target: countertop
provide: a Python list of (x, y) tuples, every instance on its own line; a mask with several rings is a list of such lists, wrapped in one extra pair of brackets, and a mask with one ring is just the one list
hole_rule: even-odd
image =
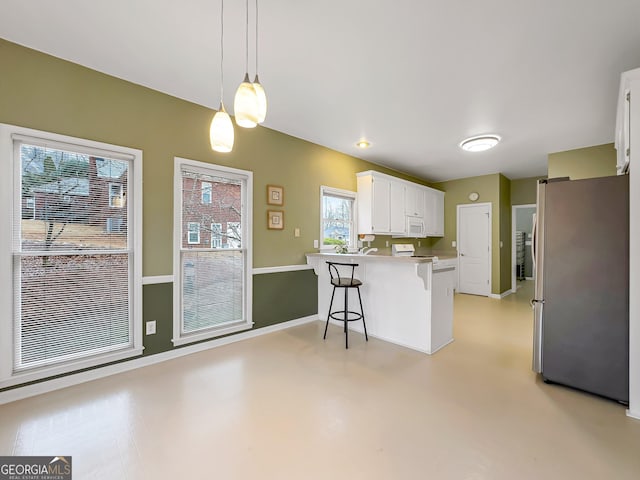
[[(376, 252), (366, 255), (354, 253), (340, 254), (333, 252), (314, 252), (305, 254), (308, 257), (317, 257), (321, 258), (326, 257), (337, 257), (344, 258), (345, 262), (353, 263), (355, 260), (374, 261), (390, 261), (416, 264), (423, 263), (433, 263), (433, 257), (427, 257), (395, 256), (391, 255), (390, 250), (388, 251)], [(445, 260), (458, 258), (454, 255), (448, 254), (442, 255), (434, 255), (440, 260)]]

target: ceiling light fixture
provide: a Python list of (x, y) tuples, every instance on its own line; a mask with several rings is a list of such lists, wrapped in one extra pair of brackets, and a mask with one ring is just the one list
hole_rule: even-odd
[(234, 111), (236, 122), (239, 126), (246, 128), (255, 128), (258, 122), (258, 100), (255, 88), (249, 79), (248, 70), (248, 32), (249, 24), (248, 1), (246, 0), (246, 43), (245, 74), (243, 81), (238, 88), (235, 95), (234, 104)]
[(255, 59), (256, 71), (255, 78), (253, 82), (253, 86), (256, 93), (257, 101), (257, 123), (263, 123), (266, 117), (267, 107), (267, 102), (266, 93), (259, 81), (258, 74), (258, 0), (255, 1), (255, 16), (256, 14), (255, 23), (256, 28), (255, 35), (255, 40), (256, 44), (255, 49)]
[(468, 138), (461, 142), (459, 145), (463, 150), (471, 152), (478, 152), (487, 150), (492, 148), (500, 142), (501, 138), (500, 136), (492, 134), (488, 135), (481, 135)]
[(228, 153), (233, 149), (234, 139), (234, 130), (232, 122), (229, 115), (225, 110), (223, 103), (223, 69), (224, 47), (223, 39), (224, 37), (223, 23), (224, 11), (224, 0), (221, 0), (221, 51), (220, 74), (220, 106), (213, 118), (210, 127), (210, 141), (212, 149), (217, 152)]
[(364, 139), (362, 139), (356, 143), (356, 146), (362, 149), (365, 149), (370, 147), (370, 142)]

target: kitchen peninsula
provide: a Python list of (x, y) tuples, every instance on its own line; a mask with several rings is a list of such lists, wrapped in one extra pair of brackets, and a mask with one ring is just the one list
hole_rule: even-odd
[[(327, 261), (359, 264), (354, 275), (363, 282), (361, 293), (368, 335), (425, 353), (432, 354), (453, 341), (453, 295), (455, 267), (434, 263), (432, 258), (416, 257), (401, 257), (385, 255), (340, 254), (332, 253), (312, 253), (306, 255), (308, 264), (312, 266), (318, 277), (318, 317), (326, 322), (332, 292)], [(335, 294), (333, 310), (344, 309), (344, 295)], [(349, 295), (349, 310), (359, 311), (357, 295)], [(363, 332), (362, 322), (349, 323), (350, 330)], [(330, 323), (343, 324), (332, 320)]]

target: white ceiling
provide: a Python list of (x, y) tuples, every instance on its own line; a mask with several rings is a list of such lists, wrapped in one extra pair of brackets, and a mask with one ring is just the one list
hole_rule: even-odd
[[(270, 104), (265, 126), (352, 155), (436, 181), (499, 172), (512, 179), (546, 174), (547, 153), (612, 142), (619, 76), (622, 71), (640, 67), (640, 0), (326, 0), (311, 2), (288, 0), (259, 0), (259, 74)], [(219, 107), (220, 0), (54, 0), (1, 0), (0, 37), (211, 108)], [(233, 92), (244, 76), (245, 1), (225, 1), (225, 105), (232, 114)], [(485, 133), (499, 133), (504, 141), (488, 152), (473, 154), (461, 151), (457, 145), (464, 137)], [(254, 1), (250, 0), (250, 77), (254, 76)], [(363, 136), (373, 144), (369, 150), (358, 150), (354, 143)]]

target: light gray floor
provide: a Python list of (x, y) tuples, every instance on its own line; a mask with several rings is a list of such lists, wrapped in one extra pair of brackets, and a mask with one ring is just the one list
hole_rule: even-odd
[(515, 294), (501, 300), (457, 294), (455, 302), (455, 342), (431, 356), (373, 339), (366, 343), (360, 334), (350, 336), (350, 350), (345, 350), (342, 330), (331, 326), (326, 341), (321, 340), (324, 324), (317, 322), (6, 405), (0, 407), (0, 455), (73, 455), (74, 479), (419, 479), (519, 480), (524, 479), (640, 479), (640, 422), (625, 416), (625, 406), (558, 386), (545, 385), (530, 371), (531, 353), (531, 281)]

